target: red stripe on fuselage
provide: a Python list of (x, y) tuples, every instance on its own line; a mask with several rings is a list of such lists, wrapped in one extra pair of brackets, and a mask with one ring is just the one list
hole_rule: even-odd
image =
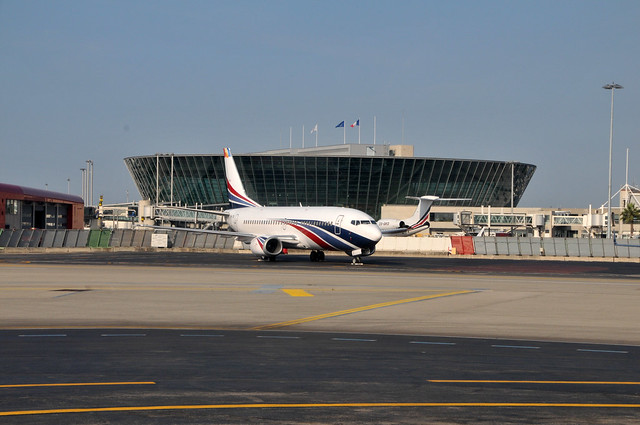
[(314, 233), (303, 227), (290, 222), (287, 223), (302, 233), (318, 245), (325, 249), (335, 250), (335, 248), (322, 239)]

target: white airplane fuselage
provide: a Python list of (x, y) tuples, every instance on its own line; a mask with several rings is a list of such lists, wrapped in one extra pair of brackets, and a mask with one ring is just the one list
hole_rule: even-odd
[(240, 233), (249, 233), (261, 236), (251, 240), (251, 249), (255, 254), (277, 255), (281, 253), (283, 248), (295, 248), (325, 251), (343, 251), (352, 256), (364, 256), (373, 254), (376, 243), (380, 240), (382, 235), (374, 219), (364, 212), (354, 209), (338, 207), (246, 207), (230, 209), (227, 219), (230, 229)]

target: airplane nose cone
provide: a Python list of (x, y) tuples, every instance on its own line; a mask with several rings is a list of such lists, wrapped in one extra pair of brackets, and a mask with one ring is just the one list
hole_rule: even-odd
[(375, 226), (371, 226), (370, 239), (374, 242), (376, 243), (381, 240), (382, 236), (382, 233), (380, 229), (376, 224)]

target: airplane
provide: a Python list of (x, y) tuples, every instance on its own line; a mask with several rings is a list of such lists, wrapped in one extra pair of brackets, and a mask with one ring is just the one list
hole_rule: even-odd
[(470, 200), (469, 198), (441, 198), (437, 196), (427, 195), (419, 197), (409, 196), (405, 198), (418, 200), (419, 202), (413, 215), (405, 219), (394, 219), (388, 218), (380, 219), (377, 223), (382, 232), (383, 236), (391, 236), (404, 237), (413, 235), (429, 228), (430, 224), (428, 220), (431, 207), (434, 202), (439, 201)]
[[(274, 261), (276, 257), (289, 249), (310, 249), (310, 260), (314, 262), (325, 260), (325, 251), (342, 251), (353, 258), (352, 264), (361, 264), (361, 257), (372, 255), (375, 251), (375, 247), (382, 235), (374, 219), (364, 212), (351, 208), (322, 206), (276, 207), (262, 206), (247, 195), (229, 148), (224, 148), (224, 162), (230, 209), (219, 213), (227, 217), (229, 231), (215, 230), (192, 230), (203, 233), (212, 233), (235, 238), (249, 245), (251, 252), (265, 261)], [(155, 228), (160, 226), (147, 226)]]

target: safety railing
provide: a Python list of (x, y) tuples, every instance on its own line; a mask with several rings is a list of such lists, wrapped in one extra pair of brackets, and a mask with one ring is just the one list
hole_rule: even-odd
[[(118, 229), (114, 230), (107, 229), (95, 230), (37, 229), (19, 229), (17, 230), (5, 230), (0, 232), (0, 248), (83, 248), (138, 247), (151, 247), (152, 235), (155, 231), (149, 230)], [(168, 237), (168, 247), (183, 248), (232, 248), (234, 239), (213, 234), (193, 232), (176, 229), (166, 230)]]
[(474, 242), (476, 255), (534, 256), (573, 257), (630, 258), (640, 258), (640, 240), (636, 239), (617, 239), (619, 240), (600, 238), (560, 238), (508, 237), (475, 237)]

